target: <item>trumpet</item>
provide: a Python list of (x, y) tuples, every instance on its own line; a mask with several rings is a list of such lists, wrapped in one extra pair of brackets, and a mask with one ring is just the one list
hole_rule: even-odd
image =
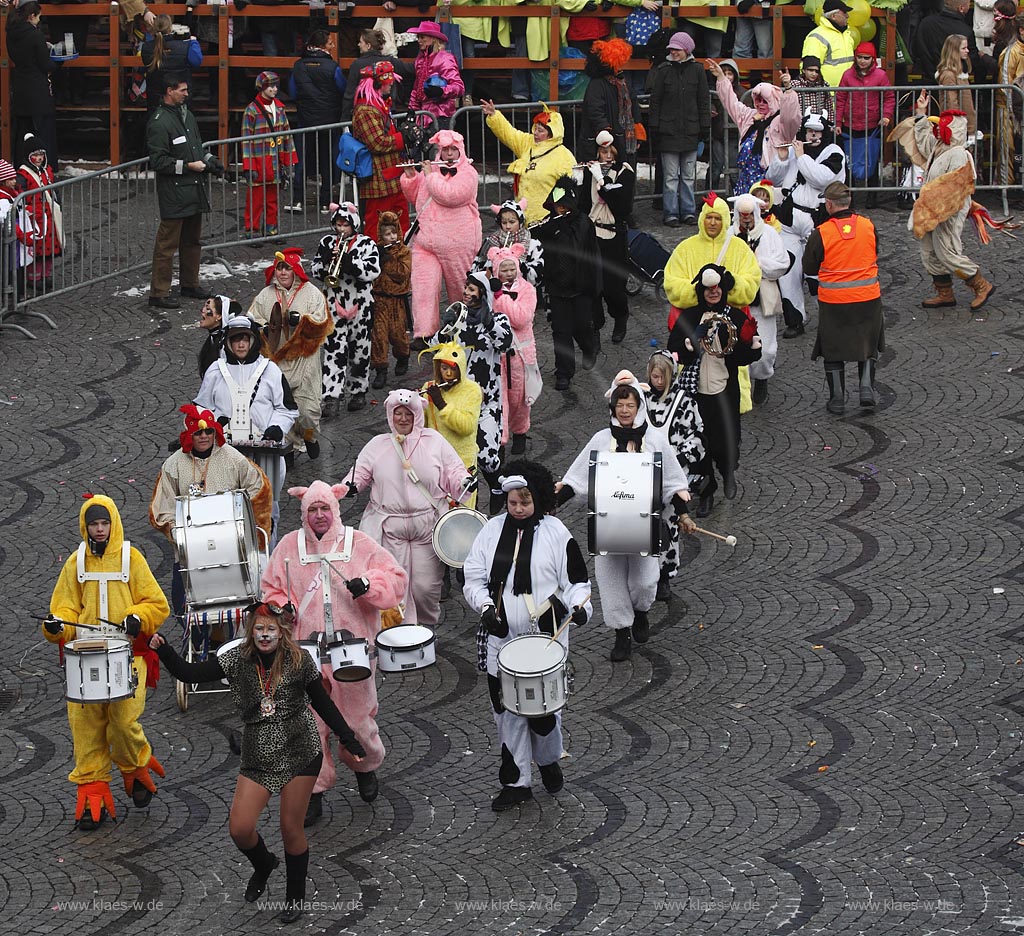
[(324, 283), (328, 288), (335, 289), (339, 287), (341, 283), (342, 259), (347, 251), (343, 249), (339, 239), (338, 249), (327, 268), (324, 277)]
[(440, 390), (444, 390), (454, 386), (460, 381), (454, 379), (452, 380), (437, 382), (431, 381), (421, 389), (417, 391), (420, 396), (427, 396), (431, 387), (436, 387)]

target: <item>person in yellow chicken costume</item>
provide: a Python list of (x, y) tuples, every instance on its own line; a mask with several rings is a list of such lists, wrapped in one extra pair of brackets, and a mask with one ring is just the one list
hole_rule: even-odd
[[(148, 641), (168, 617), (169, 605), (141, 552), (126, 542), (120, 515), (112, 499), (102, 495), (89, 495), (80, 510), (79, 525), (83, 542), (65, 563), (50, 600), (50, 612), (43, 624), (44, 638), (63, 647), (80, 636), (128, 636), (133, 642), (132, 651), (137, 683), (133, 696), (117, 701), (85, 704), (68, 701), (67, 710), (74, 747), (75, 766), (68, 779), (79, 787), (75, 817), (81, 829), (94, 830), (107, 815), (116, 816), (110, 785), (112, 763), (116, 764), (135, 807), (147, 807), (156, 789), (150, 770), (163, 777), (165, 772), (156, 758), (139, 722), (145, 706), (146, 687), (155, 687), (159, 672), (155, 653), (148, 648)], [(74, 627), (78, 624), (95, 625), (87, 630)], [(120, 627), (103, 622), (121, 622)]]

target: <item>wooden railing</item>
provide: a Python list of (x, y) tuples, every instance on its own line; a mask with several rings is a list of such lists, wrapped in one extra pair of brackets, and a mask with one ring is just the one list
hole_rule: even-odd
[[(101, 70), (110, 80), (105, 103), (84, 109), (108, 114), (110, 164), (117, 164), (123, 157), (122, 123), (125, 113), (137, 108), (128, 108), (123, 100), (124, 76), (140, 63), (121, 30), (117, 5), (95, 4), (45, 5), (44, 13), (47, 20), (67, 16), (107, 17), (109, 26), (102, 34), (108, 38), (106, 54), (83, 55), (61, 66), (67, 70)], [(310, 19), (310, 5), (260, 6), (249, 3), (241, 13), (232, 6), (203, 4), (190, 10), (195, 17), (216, 17), (218, 30), (217, 51), (204, 53), (204, 62), (196, 74), (217, 70), (217, 138), (229, 137), (229, 76), (232, 69), (259, 70), (269, 68), (287, 74), (297, 57), (235, 54), (228, 48), (228, 25), (230, 16)], [(441, 11), (442, 17), (550, 18), (550, 56), (546, 62), (511, 56), (465, 58), (462, 69), (477, 72), (507, 71), (513, 69), (549, 69), (549, 99), (558, 99), (558, 70), (580, 70), (586, 65), (583, 59), (559, 59), (562, 17), (568, 15), (560, 7), (522, 4), (515, 6), (452, 6)], [(740, 62), (741, 69), (776, 72), (784, 65), (798, 70), (799, 58), (782, 58), (784, 19), (808, 19), (801, 5), (795, 3), (771, 8), (774, 53), (771, 59), (749, 58)], [(7, 8), (0, 9), (0, 143), (4, 154), (13, 158), (10, 98), (10, 67), (6, 44)], [(734, 6), (667, 6), (662, 7), (662, 25), (671, 28), (681, 19), (714, 16), (741, 17)], [(884, 66), (892, 82), (895, 68), (895, 16), (891, 11), (873, 10), (872, 15), (885, 23)], [(183, 4), (150, 4), (149, 10), (182, 18), (188, 10)], [(589, 12), (581, 15), (615, 19), (626, 17), (632, 8), (614, 7), (609, 10)], [(372, 19), (385, 14), (381, 5), (355, 7), (353, 17)], [(322, 9), (329, 30), (336, 31), (340, 20), (335, 5)], [(420, 14), (413, 8), (399, 7), (396, 18), (417, 18)], [(629, 62), (626, 69), (646, 71), (650, 63), (642, 59)], [(337, 61), (346, 71), (353, 60), (339, 56)], [(431, 7), (421, 18), (433, 20), (437, 8)], [(760, 6), (744, 16), (761, 18)], [(58, 107), (58, 117), (65, 108)]]

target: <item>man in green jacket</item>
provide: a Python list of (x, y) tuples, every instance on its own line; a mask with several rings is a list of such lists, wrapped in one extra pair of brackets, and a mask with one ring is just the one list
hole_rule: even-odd
[(204, 175), (207, 171), (222, 172), (224, 167), (212, 154), (204, 153), (197, 121), (187, 106), (189, 92), (187, 82), (174, 75), (167, 77), (167, 86), (161, 103), (152, 114), (147, 125), (147, 142), (151, 168), (155, 174), (161, 221), (157, 233), (153, 252), (149, 306), (162, 309), (180, 309), (180, 302), (170, 295), (173, 260), (175, 252), (179, 253), (181, 296), (200, 299), (208, 298), (199, 283), (201, 221), (203, 212), (209, 210), (210, 202)]

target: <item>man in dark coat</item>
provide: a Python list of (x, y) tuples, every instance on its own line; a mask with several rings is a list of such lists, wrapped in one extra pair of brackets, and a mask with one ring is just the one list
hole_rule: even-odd
[(181, 303), (170, 295), (174, 253), (179, 252), (181, 296), (205, 300), (207, 293), (199, 285), (200, 245), (202, 214), (211, 207), (204, 174), (208, 171), (223, 171), (223, 167), (213, 155), (204, 152), (196, 118), (187, 107), (188, 85), (180, 76), (168, 76), (163, 100), (147, 123), (147, 143), (151, 168), (155, 174), (161, 221), (157, 233), (153, 252), (149, 306), (163, 309), (178, 309)]
[(637, 146), (634, 125), (640, 121), (639, 105), (631, 98), (622, 70), (632, 55), (632, 46), (623, 40), (614, 38), (609, 40), (599, 40), (594, 43), (588, 56), (585, 70), (591, 79), (585, 92), (575, 154), (584, 161), (596, 158), (597, 150), (595, 139), (598, 132), (608, 127), (613, 135), (613, 144), (621, 159), (635, 166)]
[(996, 74), (996, 62), (992, 57), (979, 52), (972, 26), (967, 22), (967, 14), (970, 8), (970, 0), (943, 0), (943, 8), (925, 17), (919, 24), (912, 40), (911, 57), (924, 85), (934, 84), (940, 53), (946, 38), (951, 35), (962, 35), (968, 39), (969, 55), (975, 82), (984, 83), (994, 82)]
[(679, 31), (672, 36), (668, 45), (668, 59), (654, 69), (650, 105), (650, 130), (657, 139), (663, 171), (663, 220), (667, 226), (676, 227), (683, 223), (694, 223), (696, 219), (694, 188), (698, 145), (702, 139), (709, 141), (711, 121), (710, 112), (710, 94), (703, 66), (693, 57), (694, 41), (687, 33)]

